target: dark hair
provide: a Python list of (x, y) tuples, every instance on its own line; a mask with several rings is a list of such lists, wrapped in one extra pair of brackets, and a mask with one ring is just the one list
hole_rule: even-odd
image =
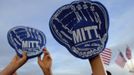
[[(106, 71), (107, 75), (112, 75), (110, 71)], [(93, 75), (93, 74), (94, 73), (90, 74)]]
[(107, 75), (112, 75), (110, 71), (106, 71), (107, 73)]

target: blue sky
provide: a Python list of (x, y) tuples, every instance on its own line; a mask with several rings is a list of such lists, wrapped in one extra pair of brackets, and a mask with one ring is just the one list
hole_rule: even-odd
[[(53, 13), (60, 7), (65, 4), (71, 3), (74, 0), (0, 0), (0, 44), (1, 42), (0, 49), (0, 69), (3, 69), (11, 60), (15, 54), (15, 53), (14, 49), (10, 47), (7, 41), (7, 33), (10, 28), (17, 26), (26, 26), (35, 28), (40, 30), (44, 32), (47, 38), (47, 45), (46, 45), (53, 59), (53, 75), (89, 75), (92, 73), (91, 70), (88, 60), (82, 60), (75, 57), (70, 54), (67, 49), (62, 46), (58, 43), (55, 40), (51, 34), (49, 28), (49, 20)], [(128, 71), (127, 64), (124, 69), (122, 69), (115, 64), (114, 62), (117, 55), (119, 51), (125, 52), (125, 49), (128, 44), (133, 51), (134, 47), (134, 39), (133, 41), (134, 36), (133, 31), (134, 33), (134, 18), (134, 14), (133, 16), (134, 10), (134, 1), (132, 0), (99, 0), (101, 3), (105, 5), (108, 10), (110, 18), (109, 38), (107, 45), (107, 49), (108, 48), (112, 49), (113, 54), (112, 58), (111, 63), (109, 66), (105, 66), (108, 70), (112, 72), (113, 75), (132, 75), (132, 74), (128, 72)], [(43, 75), (37, 63), (37, 57), (33, 59), (29, 60), (25, 65), (18, 70), (18, 74), (21, 75), (28, 75), (32, 74), (37, 75)]]

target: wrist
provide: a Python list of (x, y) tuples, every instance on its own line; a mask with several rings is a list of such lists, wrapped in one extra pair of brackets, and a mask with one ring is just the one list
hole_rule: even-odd
[(16, 71), (19, 67), (17, 66), (20, 66), (16, 63), (12, 63), (12, 61), (8, 66), (12, 68), (12, 69)]
[(11, 74), (15, 73), (17, 69), (18, 69), (17, 64), (12, 64), (10, 63), (7, 67), (9, 70)]
[(49, 69), (46, 69), (42, 72), (44, 72), (44, 75), (52, 75), (52, 71), (49, 67)]

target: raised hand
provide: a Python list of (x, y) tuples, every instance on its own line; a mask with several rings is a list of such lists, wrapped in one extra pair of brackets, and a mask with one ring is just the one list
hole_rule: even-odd
[(14, 57), (8, 66), (0, 72), (0, 75), (14, 75), (17, 69), (18, 69), (23, 65), (26, 63), (27, 59), (27, 53), (25, 52), (23, 52), (23, 55), (21, 59), (18, 55), (14, 56)]
[(45, 75), (52, 75), (51, 69), (52, 65), (52, 59), (49, 53), (46, 49), (43, 49), (44, 53), (44, 55), (42, 59), (41, 58), (39, 55), (38, 59), (38, 63), (44, 74)]

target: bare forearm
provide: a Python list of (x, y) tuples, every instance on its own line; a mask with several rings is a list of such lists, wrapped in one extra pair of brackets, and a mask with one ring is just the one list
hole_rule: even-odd
[(15, 73), (16, 70), (14, 66), (12, 65), (13, 66), (9, 65), (7, 67), (0, 72), (0, 75), (13, 75), (11, 74)]
[(52, 73), (51, 69), (48, 69), (43, 71), (44, 73), (44, 75), (52, 75)]
[(94, 58), (95, 59), (90, 60), (91, 66), (93, 73), (93, 75), (106, 75), (105, 69), (101, 60), (101, 57), (99, 55)]

